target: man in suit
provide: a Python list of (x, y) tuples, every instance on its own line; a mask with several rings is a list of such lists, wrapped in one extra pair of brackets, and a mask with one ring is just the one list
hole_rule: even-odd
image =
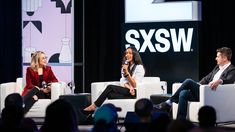
[(203, 78), (202, 78), (200, 82), (195, 82), (194, 80), (190, 79), (186, 79), (182, 84), (180, 87), (171, 98), (164, 102), (154, 106), (155, 111), (156, 110), (165, 111), (169, 112), (171, 108), (172, 104), (172, 102), (178, 103), (177, 119), (181, 118), (185, 119), (187, 114), (187, 107), (188, 101), (199, 101), (199, 89), (200, 85), (207, 84), (210, 86), (211, 90), (216, 90), (217, 86), (221, 84), (230, 84), (235, 82), (235, 67), (231, 64), (232, 50), (227, 47), (223, 47), (216, 50), (217, 54), (215, 60), (217, 61), (217, 65), (215, 67), (208, 75)]

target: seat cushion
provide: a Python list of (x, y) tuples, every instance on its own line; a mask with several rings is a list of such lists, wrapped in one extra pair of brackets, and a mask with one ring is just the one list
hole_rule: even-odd
[(51, 99), (39, 99), (32, 107), (26, 115), (26, 117), (45, 117), (45, 114), (47, 106), (51, 103)]

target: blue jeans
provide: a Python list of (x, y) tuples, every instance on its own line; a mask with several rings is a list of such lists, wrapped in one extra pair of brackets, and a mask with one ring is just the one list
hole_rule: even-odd
[(191, 79), (186, 79), (182, 84), (178, 90), (176, 92), (170, 99), (171, 103), (172, 102), (178, 103), (177, 120), (179, 118), (186, 118), (187, 113), (188, 101), (199, 101), (199, 89), (200, 85), (198, 83)]

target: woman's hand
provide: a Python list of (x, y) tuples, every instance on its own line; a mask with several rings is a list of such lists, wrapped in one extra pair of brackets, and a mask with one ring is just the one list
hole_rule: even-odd
[(135, 96), (135, 92), (134, 88), (130, 88), (130, 94), (133, 96)]
[(134, 96), (135, 95), (135, 91), (133, 87), (131, 87), (127, 82), (126, 84), (125, 82), (124, 87), (128, 88), (131, 95)]
[(35, 94), (32, 98), (36, 101), (37, 100), (38, 100), (37, 94), (36, 96)]
[(124, 75), (128, 75), (129, 74), (128, 69), (128, 65), (124, 65), (126, 64), (122, 65), (123, 73)]
[(44, 93), (49, 93), (51, 90), (51, 86), (47, 86), (49, 87), (43, 88), (40, 90)]

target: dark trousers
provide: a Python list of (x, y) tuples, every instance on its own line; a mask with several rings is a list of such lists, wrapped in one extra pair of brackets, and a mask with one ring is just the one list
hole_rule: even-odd
[(188, 101), (199, 101), (199, 89), (200, 85), (198, 83), (191, 79), (186, 79), (182, 84), (180, 87), (172, 97), (170, 98), (171, 102), (179, 103), (178, 104), (177, 118), (186, 118), (187, 113)]
[(37, 95), (38, 99), (49, 99), (50, 97), (50, 93), (48, 94), (43, 93), (42, 91), (35, 87), (33, 88), (23, 97), (24, 105), (25, 105), (24, 108), (24, 113), (26, 114), (37, 100), (34, 100), (32, 97), (35, 95)]
[[(113, 85), (108, 85), (106, 88), (94, 103), (96, 106), (100, 107), (105, 100), (106, 98), (113, 99), (127, 99), (136, 98), (136, 96), (131, 95), (129, 91), (130, 91), (129, 89), (124, 87)], [(136, 94), (136, 91), (135, 92)]]

